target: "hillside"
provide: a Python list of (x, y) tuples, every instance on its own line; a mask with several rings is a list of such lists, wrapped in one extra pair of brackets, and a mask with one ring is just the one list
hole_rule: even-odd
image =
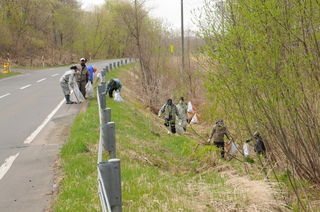
[[(107, 98), (107, 107), (111, 108), (112, 121), (116, 123), (117, 156), (121, 161), (121, 170), (123, 211), (223, 211), (290, 211), (285, 207), (286, 203), (284, 197), (286, 191), (271, 179), (268, 180), (262, 171), (260, 164), (242, 162), (243, 158), (239, 153), (233, 160), (221, 160), (217, 149), (212, 146), (198, 144), (202, 140), (201, 136), (206, 131), (208, 123), (187, 126), (187, 133), (183, 136), (176, 135), (174, 136), (168, 135), (161, 119), (144, 107), (144, 103), (139, 100), (139, 96), (132, 87), (127, 86), (133, 81), (126, 69), (122, 68), (112, 73), (106, 77), (119, 78), (123, 83), (122, 97), (125, 101), (122, 104)], [(99, 129), (98, 108), (96, 99), (91, 99), (86, 112), (78, 115), (71, 130), (71, 134), (61, 152), (60, 164), (63, 168), (60, 174), (63, 179), (59, 187), (58, 197), (53, 204), (54, 211), (99, 211), (99, 204), (96, 181), (97, 174), (96, 170), (97, 144), (99, 137)], [(105, 155), (106, 161), (109, 156)]]

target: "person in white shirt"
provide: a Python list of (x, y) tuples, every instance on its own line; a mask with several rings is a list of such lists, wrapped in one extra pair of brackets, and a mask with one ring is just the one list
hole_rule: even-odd
[[(65, 96), (66, 102), (66, 104), (73, 104), (72, 100), (71, 102), (70, 100), (70, 87), (71, 87), (72, 88), (74, 87), (74, 83), (77, 83), (74, 80), (75, 77), (79, 76), (79, 72), (74, 70), (78, 69), (77, 68), (76, 66), (72, 66), (71, 65), (70, 70), (66, 71), (60, 79), (60, 84), (62, 88), (62, 90)], [(71, 86), (69, 87), (69, 84)]]

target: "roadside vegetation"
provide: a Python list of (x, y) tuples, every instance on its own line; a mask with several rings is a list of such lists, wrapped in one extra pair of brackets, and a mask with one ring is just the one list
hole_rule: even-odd
[[(123, 169), (124, 207), (134, 211), (167, 210), (220, 211), (236, 210), (240, 211), (261, 210), (272, 210), (319, 211), (320, 169), (319, 73), (320, 6), (317, 0), (295, 2), (274, 0), (267, 1), (253, 0), (240, 1), (236, 0), (206, 0), (198, 19), (197, 37), (187, 36), (185, 42), (186, 47), (184, 69), (181, 68), (181, 50), (180, 37), (164, 23), (149, 16), (148, 8), (144, 8), (144, 1), (109, 0), (102, 6), (89, 11), (82, 10), (76, 0), (51, 0), (0, 1), (0, 15), (1, 55), (4, 61), (10, 52), (13, 66), (42, 66), (41, 54), (45, 55), (46, 66), (75, 63), (81, 57), (97, 59), (118, 58), (136, 58), (139, 63), (124, 74), (112, 72), (110, 76), (117, 76), (126, 85), (123, 94), (126, 101), (121, 105), (109, 100), (107, 105), (113, 109), (114, 119), (122, 124), (118, 127), (118, 154), (125, 168), (129, 160), (135, 168)], [(251, 138), (255, 131), (259, 131), (267, 147), (267, 160), (254, 156), (246, 161), (240, 156), (230, 161), (218, 161), (213, 147), (198, 144), (207, 138), (212, 125), (220, 118), (225, 120), (235, 141), (241, 146), (246, 139)], [(75, 168), (64, 173), (64, 179), (71, 179), (81, 174), (90, 179), (89, 174), (94, 174), (95, 166), (91, 163), (91, 171), (84, 172), (81, 163), (70, 165), (78, 154), (91, 157), (95, 152), (99, 128), (91, 118), (98, 112), (93, 98), (87, 112), (79, 115), (74, 131), (86, 129), (79, 123), (86, 123), (93, 128), (80, 138), (71, 136), (62, 152), (62, 168)], [(186, 136), (173, 138), (163, 134), (162, 121), (154, 118), (160, 107), (169, 98), (177, 100), (182, 96), (196, 105), (201, 116), (201, 124), (189, 129)], [(249, 179), (248, 184), (256, 186), (246, 190), (253, 191), (255, 187), (264, 194), (269, 194), (276, 205), (268, 199), (254, 201), (260, 205), (256, 207), (251, 202), (259, 195), (250, 193), (240, 194), (246, 184), (241, 180), (229, 180), (236, 175)], [(263, 189), (252, 183), (257, 181), (273, 185), (271, 189)], [(74, 198), (66, 208), (62, 201), (57, 200), (56, 207), (71, 209)], [(163, 188), (151, 202), (146, 203), (154, 193), (152, 188)], [(137, 184), (129, 183), (127, 173), (138, 178)], [(207, 191), (220, 184), (219, 190), (223, 196)], [(92, 210), (99, 208), (94, 198), (87, 198), (92, 200)], [(169, 52), (169, 45), (175, 45), (176, 53)], [(74, 155), (68, 161), (63, 158), (73, 151)], [(96, 187), (86, 186), (81, 193), (91, 189)], [(79, 180), (71, 188), (75, 188), (83, 182)], [(61, 188), (65, 193), (64, 184), (68, 181), (63, 180)]]
[[(188, 125), (187, 131), (184, 136), (177, 135), (173, 136), (167, 134), (162, 120), (157, 117), (146, 105), (143, 101), (139, 101), (138, 93), (129, 86), (132, 81), (131, 74), (135, 68), (135, 64), (130, 64), (108, 74), (107, 78), (120, 78), (124, 85), (122, 96), (125, 101), (121, 104), (107, 97), (107, 107), (111, 108), (112, 120), (116, 125), (116, 142), (117, 156), (121, 161), (121, 172), (123, 211), (218, 211), (299, 211), (298, 206), (286, 174), (275, 169), (272, 163), (262, 157), (257, 157), (252, 150), (251, 160), (246, 161), (239, 151), (235, 158), (231, 160), (221, 160), (219, 150), (209, 145), (202, 145), (203, 137), (207, 136), (211, 123), (204, 120), (198, 125)], [(61, 158), (58, 164), (62, 167), (60, 175), (61, 183), (59, 187), (57, 197), (52, 206), (52, 211), (101, 211), (97, 183), (97, 155), (99, 136), (99, 127), (98, 106), (95, 98), (89, 101), (86, 111), (78, 115), (71, 129), (71, 134), (61, 152)], [(109, 159), (108, 153), (104, 153), (104, 162)]]
[(16, 72), (2, 73), (1, 71), (0, 76), (0, 78), (5, 78), (17, 75), (18, 75), (22, 73)]

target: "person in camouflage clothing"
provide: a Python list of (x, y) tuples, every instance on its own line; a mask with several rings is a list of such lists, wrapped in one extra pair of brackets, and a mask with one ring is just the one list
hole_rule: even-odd
[(165, 116), (165, 121), (164, 125), (168, 128), (170, 128), (170, 130), (168, 130), (168, 134), (170, 134), (170, 132), (174, 134), (176, 133), (175, 123), (176, 117), (177, 115), (179, 118), (179, 113), (177, 108), (175, 104), (172, 103), (172, 99), (168, 99), (166, 104), (163, 105), (159, 111), (158, 115), (160, 118), (163, 113)]
[(209, 144), (213, 136), (214, 140), (214, 145), (218, 147), (218, 148), (222, 148), (221, 153), (221, 157), (224, 158), (225, 154), (224, 147), (225, 145), (224, 140), (224, 136), (226, 136), (230, 141), (231, 139), (230, 134), (228, 130), (224, 125), (224, 121), (221, 119), (220, 118), (213, 127), (209, 136), (208, 142)]

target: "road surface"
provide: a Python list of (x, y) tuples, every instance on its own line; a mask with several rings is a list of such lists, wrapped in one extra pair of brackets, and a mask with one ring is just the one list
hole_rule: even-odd
[[(13, 212), (22, 211), (26, 212), (45, 211), (50, 204), (52, 195), (57, 187), (55, 180), (56, 160), (60, 150), (69, 135), (69, 129), (72, 124), (75, 117), (79, 111), (86, 108), (86, 103), (76, 104), (65, 104), (64, 96), (58, 80), (69, 67), (61, 67), (38, 70), (10, 70), (13, 71), (19, 71), (24, 74), (4, 79), (0, 79), (0, 211), (9, 212)], [(87, 65), (94, 65), (100, 71), (105, 67), (117, 60), (89, 63), (88, 61)]]

